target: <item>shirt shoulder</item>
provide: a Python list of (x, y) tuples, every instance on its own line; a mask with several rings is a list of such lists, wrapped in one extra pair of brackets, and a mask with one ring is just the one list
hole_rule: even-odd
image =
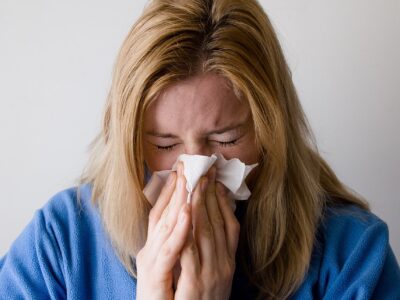
[(39, 219), (42, 224), (43, 228), (54, 240), (64, 260), (71, 261), (75, 255), (80, 259), (89, 254), (88, 251), (96, 251), (98, 247), (106, 246), (108, 240), (103, 228), (101, 218), (97, 208), (91, 200), (91, 189), (89, 185), (83, 185), (78, 187), (76, 186), (65, 189), (53, 195), (42, 208), (37, 211), (34, 218)]
[(386, 223), (369, 211), (354, 205), (329, 205), (325, 210), (320, 223), (315, 241), (314, 249), (307, 276), (298, 293), (304, 293), (313, 298), (337, 299), (368, 299), (376, 297), (400, 297), (400, 290), (394, 283), (400, 281), (400, 272), (398, 264), (389, 243), (389, 233)]
[[(324, 256), (331, 257), (330, 254), (337, 259), (339, 264), (343, 264), (347, 257), (359, 243), (363, 243), (371, 238), (380, 240), (382, 247), (387, 247), (388, 243), (388, 228), (386, 223), (377, 216), (371, 212), (355, 205), (330, 205), (325, 210), (320, 222), (317, 238), (317, 242), (316, 246), (318, 250), (318, 242), (323, 243)], [(366, 245), (358, 245), (361, 246), (368, 246)]]
[(47, 215), (47, 213), (54, 214), (52, 213), (65, 215), (65, 212), (73, 213), (73, 215), (68, 215), (71, 217), (76, 213), (84, 211), (89, 212), (95, 213), (96, 209), (94, 205), (91, 202), (91, 187), (88, 183), (83, 185), (70, 187), (57, 192), (48, 200), (40, 210)]
[(14, 242), (8, 252), (0, 261), (0, 294), (7, 295), (8, 299), (19, 299), (28, 294), (35, 299), (49, 298), (62, 299), (68, 294), (69, 299), (82, 299), (91, 298), (102, 299), (134, 297), (136, 282), (128, 273), (120, 262), (104, 229), (98, 209), (91, 200), (91, 188), (88, 184), (77, 187), (73, 187), (60, 191), (50, 198), (44, 206), (36, 212), (32, 220)]

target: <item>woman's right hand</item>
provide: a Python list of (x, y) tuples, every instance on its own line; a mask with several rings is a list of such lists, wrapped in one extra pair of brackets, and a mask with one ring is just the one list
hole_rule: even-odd
[(173, 280), (173, 271), (175, 264), (179, 261), (179, 257), (191, 228), (191, 218), (190, 207), (186, 202), (187, 193), (185, 188), (186, 182), (183, 172), (183, 167), (181, 161), (178, 165), (177, 175), (174, 171), (169, 176), (167, 183), (162, 190), (158, 199), (154, 206), (150, 211), (147, 238), (145, 245), (138, 253), (136, 258), (137, 270), (137, 299), (145, 300), (150, 299), (174, 299)]

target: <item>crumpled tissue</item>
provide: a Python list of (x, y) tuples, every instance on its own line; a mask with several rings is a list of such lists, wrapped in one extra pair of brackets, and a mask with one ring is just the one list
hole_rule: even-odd
[(205, 175), (212, 165), (216, 164), (216, 181), (218, 181), (225, 185), (228, 190), (228, 196), (230, 199), (241, 200), (246, 200), (250, 197), (251, 193), (246, 184), (245, 179), (252, 169), (256, 167), (258, 163), (250, 165), (246, 165), (237, 158), (226, 160), (221, 153), (215, 153), (210, 156), (182, 154), (178, 157), (171, 170), (166, 170), (153, 172), (151, 177), (143, 191), (146, 197), (151, 204), (154, 205), (171, 171), (176, 171), (178, 162), (182, 160), (184, 167), (184, 171), (183, 172), (187, 182), (186, 187), (188, 193), (187, 202), (191, 202), (191, 196), (200, 178)]

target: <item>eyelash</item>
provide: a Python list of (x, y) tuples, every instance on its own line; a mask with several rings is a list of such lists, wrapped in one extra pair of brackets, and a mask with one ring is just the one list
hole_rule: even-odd
[[(227, 147), (235, 145), (237, 143), (238, 139), (236, 139), (231, 141), (225, 142), (218, 142), (218, 144), (222, 147)], [(163, 151), (171, 151), (176, 144), (168, 146), (160, 146), (156, 145), (157, 149)]]
[(172, 148), (176, 145), (167, 146), (163, 147), (165, 146), (161, 146), (155, 145), (156, 146), (158, 150), (164, 151), (168, 151), (172, 150)]
[(225, 142), (217, 142), (223, 147), (225, 147), (235, 145), (238, 139), (236, 139), (231, 141)]

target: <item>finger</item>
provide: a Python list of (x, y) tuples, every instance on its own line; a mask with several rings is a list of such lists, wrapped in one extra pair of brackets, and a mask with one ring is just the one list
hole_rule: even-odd
[(224, 224), (224, 220), (221, 214), (216, 194), (216, 169), (214, 165), (209, 172), (209, 182), (207, 190), (206, 203), (206, 207), (208, 216), (213, 230), (216, 252), (217, 257), (217, 261), (221, 261), (220, 258), (226, 257), (227, 251), (227, 245), (226, 241)]
[(235, 259), (236, 252), (239, 238), (240, 228), (240, 224), (235, 216), (230, 204), (231, 200), (228, 196), (225, 187), (219, 182), (217, 182), (217, 195), (218, 203), (222, 217), (223, 217), (225, 226), (225, 235), (228, 247), (228, 254), (231, 259)]
[(183, 163), (179, 161), (177, 168), (177, 184), (175, 190), (173, 194), (170, 202), (168, 205), (165, 217), (165, 222), (173, 226), (176, 222), (177, 217), (181, 208), (186, 202), (187, 193), (186, 188), (186, 180), (183, 174)]
[(196, 280), (198, 278), (198, 274), (200, 274), (200, 262), (199, 253), (193, 236), (193, 232), (189, 230), (185, 244), (181, 253), (180, 259), (181, 267), (181, 275), (190, 279)]
[[(152, 248), (151, 251), (157, 256), (156, 263), (161, 273), (162, 272), (170, 272), (173, 268), (179, 258), (179, 255), (183, 248), (187, 239), (187, 236), (190, 230), (191, 226), (191, 217), (189, 205), (185, 205), (180, 209), (178, 221), (171, 232), (170, 229), (160, 232), (159, 239), (152, 244)], [(157, 242), (162, 240), (166, 241), (161, 244), (157, 243)]]
[(202, 299), (201, 295), (203, 291), (199, 289), (199, 279), (201, 275), (201, 269), (199, 256), (199, 252), (197, 248), (196, 243), (193, 236), (193, 231), (189, 230), (186, 242), (181, 253), (180, 260), (181, 273), (177, 282), (177, 287), (175, 291), (175, 299)]
[(192, 214), (194, 229), (194, 238), (199, 252), (200, 264), (203, 269), (207, 272), (211, 270), (215, 265), (215, 260), (216, 258), (213, 231), (207, 212), (205, 204), (205, 200), (208, 182), (207, 177), (202, 177), (199, 184), (196, 187), (193, 195), (192, 206)]
[[(185, 204), (186, 190), (184, 185), (185, 183), (183, 174), (181, 166), (178, 165), (177, 180), (177, 184), (168, 204), (162, 213), (158, 223), (155, 226), (150, 237), (148, 238), (152, 241), (157, 240), (153, 242), (159, 247), (161, 247), (165, 240), (166, 236), (171, 233), (176, 224), (178, 218), (179, 212), (182, 208), (183, 204)], [(159, 237), (159, 236), (164, 237), (164, 239)]]
[(166, 183), (162, 189), (157, 201), (156, 202), (152, 209), (150, 210), (149, 219), (148, 236), (150, 236), (155, 226), (158, 222), (162, 214), (162, 213), (170, 201), (172, 195), (174, 191), (176, 184), (176, 177), (177, 177), (175, 172), (171, 172), (169, 175)]

